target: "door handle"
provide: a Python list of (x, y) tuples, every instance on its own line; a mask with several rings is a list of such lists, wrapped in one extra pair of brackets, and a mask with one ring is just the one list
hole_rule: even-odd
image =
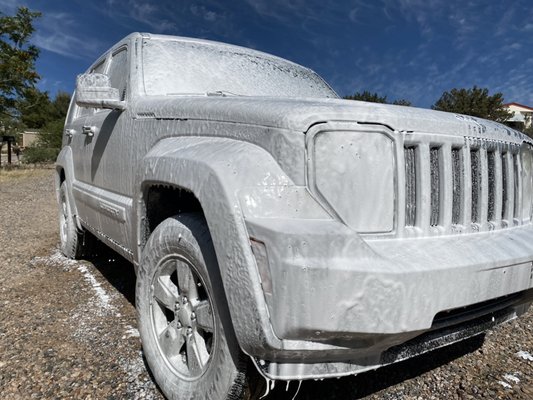
[(69, 137), (67, 138), (72, 138), (73, 134), (77, 133), (76, 132), (75, 129), (65, 129), (65, 136)]
[(94, 136), (95, 132), (96, 134), (97, 127), (95, 126), (83, 126), (82, 129), (82, 133), (85, 134), (90, 137)]

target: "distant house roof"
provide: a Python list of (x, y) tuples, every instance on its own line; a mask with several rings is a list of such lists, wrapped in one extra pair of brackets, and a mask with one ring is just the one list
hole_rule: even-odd
[(514, 106), (523, 108), (530, 111), (533, 111), (533, 107), (530, 107), (519, 103), (513, 102), (505, 104), (504, 105), (505, 107)]

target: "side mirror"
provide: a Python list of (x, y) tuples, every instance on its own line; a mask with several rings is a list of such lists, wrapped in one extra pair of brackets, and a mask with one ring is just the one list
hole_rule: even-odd
[(83, 107), (90, 107), (112, 109), (118, 109), (123, 110), (126, 106), (126, 102), (121, 100), (118, 89), (111, 87), (108, 75), (98, 73), (90, 73), (78, 75), (76, 85), (76, 105)]

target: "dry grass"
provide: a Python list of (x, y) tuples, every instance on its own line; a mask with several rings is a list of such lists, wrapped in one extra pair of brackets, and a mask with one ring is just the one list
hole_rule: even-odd
[(53, 165), (48, 165), (46, 166), (41, 166), (37, 167), (33, 166), (20, 166), (9, 168), (0, 168), (0, 183), (17, 180), (24, 178), (37, 177), (42, 176), (42, 177), (50, 175), (50, 169), (53, 168)]

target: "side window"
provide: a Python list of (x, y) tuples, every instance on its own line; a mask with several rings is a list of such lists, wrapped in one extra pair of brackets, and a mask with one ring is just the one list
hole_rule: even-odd
[[(81, 117), (89, 115), (92, 115), (98, 109), (92, 108), (83, 107), (78, 109), (77, 117)], [(105, 62), (105, 58), (103, 61), (93, 68), (90, 72), (93, 73), (104, 73)]]
[(111, 86), (118, 89), (120, 96), (121, 100), (125, 100), (126, 95), (128, 78), (129, 74), (128, 72), (127, 53), (127, 49), (120, 49), (117, 53), (113, 54), (108, 72), (108, 75), (110, 79)]
[(94, 68), (93, 69), (91, 72), (96, 73), (104, 73), (105, 60), (104, 60)]

